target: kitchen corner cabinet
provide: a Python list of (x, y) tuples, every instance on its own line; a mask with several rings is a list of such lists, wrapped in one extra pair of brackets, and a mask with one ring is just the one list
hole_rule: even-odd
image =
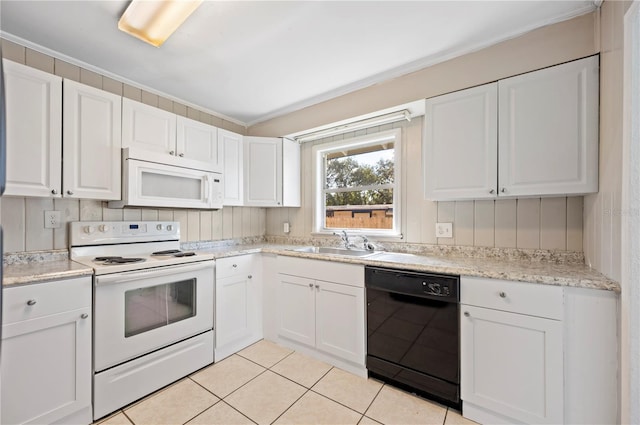
[(92, 423), (91, 386), (92, 373), (91, 358), (91, 318), (92, 288), (90, 276), (5, 289), (3, 302), (2, 359), (1, 371), (2, 375), (1, 414), (0, 422), (4, 424), (43, 423)]
[(302, 351), (361, 375), (366, 374), (365, 365), (364, 266), (279, 256), (277, 262), (278, 266), (277, 325), (278, 340), (283, 344)]
[[(617, 415), (617, 362), (616, 323), (617, 297), (610, 292), (478, 278), (462, 277), (461, 283), (461, 394), (464, 416), (480, 423), (545, 423), (549, 424), (572, 423), (614, 423)], [(592, 344), (595, 339), (599, 342), (597, 347)]]
[(122, 146), (131, 148), (137, 152), (143, 152), (143, 159), (207, 171), (220, 172), (222, 168), (222, 151), (218, 144), (217, 128), (164, 110), (123, 97), (122, 104)]
[(63, 87), (63, 155), (64, 159), (63, 174), (63, 196), (73, 198), (116, 200), (121, 199), (121, 97), (74, 81), (64, 80)]
[(215, 338), (214, 361), (216, 362), (262, 339), (262, 289), (260, 271), (260, 256), (251, 254), (220, 259), (216, 260), (215, 330)]
[(61, 197), (62, 169), (62, 78), (33, 68), (3, 59), (6, 99), (6, 186), (5, 195), (44, 197)]
[(425, 198), (435, 200), (473, 199), (534, 196), (546, 196), (593, 193), (598, 191), (598, 150), (599, 60), (597, 55), (587, 58), (501, 80), (497, 82), (445, 95), (427, 99), (423, 145), (424, 182)]
[(282, 138), (255, 137), (244, 136), (244, 180), (245, 206), (266, 207), (300, 207), (300, 147), (297, 142)]
[(224, 190), (223, 205), (228, 206), (240, 206), (244, 205), (244, 178), (243, 173), (244, 167), (243, 160), (244, 156), (243, 147), (243, 136), (239, 134), (223, 129), (218, 129), (218, 140), (223, 152), (223, 164)]

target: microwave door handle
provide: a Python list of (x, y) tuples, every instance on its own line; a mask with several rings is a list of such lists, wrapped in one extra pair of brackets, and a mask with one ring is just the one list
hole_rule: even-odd
[(210, 176), (206, 175), (204, 177), (204, 189), (205, 195), (204, 200), (208, 205), (210, 198), (210, 192), (211, 190), (209, 181), (209, 177)]
[(95, 277), (95, 286), (102, 286), (112, 284), (117, 284), (163, 276), (168, 276), (172, 274), (185, 273), (197, 271), (209, 268), (213, 270), (213, 262), (205, 260), (200, 262), (193, 263), (193, 264), (162, 267), (145, 271), (137, 271), (118, 273)]

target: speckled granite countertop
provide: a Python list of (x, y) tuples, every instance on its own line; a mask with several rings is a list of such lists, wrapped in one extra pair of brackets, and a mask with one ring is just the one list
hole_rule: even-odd
[(367, 257), (350, 257), (328, 254), (311, 253), (294, 251), (301, 246), (270, 244), (252, 244), (206, 248), (205, 246), (198, 247), (196, 251), (211, 254), (216, 258), (221, 258), (259, 252), (319, 260), (397, 268), (416, 271), (442, 273), (546, 284), (560, 286), (566, 286), (607, 290), (620, 293), (620, 284), (612, 280), (582, 263), (558, 263), (546, 261), (532, 261), (528, 259), (505, 259), (406, 254), (408, 253), (379, 252)]
[[(301, 245), (289, 245), (248, 240), (246, 244), (218, 243), (192, 243), (183, 244), (182, 249), (191, 250), (218, 258), (222, 258), (253, 253), (265, 253), (328, 261), (406, 269), (416, 271), (442, 273), (546, 284), (607, 290), (620, 293), (620, 284), (612, 280), (582, 263), (573, 261), (549, 261), (548, 253), (542, 253), (542, 259), (534, 260), (505, 251), (505, 256), (479, 257), (456, 251), (453, 255), (416, 254), (388, 252), (379, 252), (367, 257), (351, 257), (329, 254), (312, 253), (295, 251)], [(9, 286), (92, 274), (92, 269), (69, 260), (66, 251), (51, 251), (13, 257), (5, 255), (3, 286)]]
[(39, 282), (63, 279), (90, 275), (93, 273), (93, 269), (72, 261), (68, 260), (68, 254), (66, 250), (58, 251), (47, 251), (5, 255), (4, 260), (2, 285), (6, 287), (37, 283)]

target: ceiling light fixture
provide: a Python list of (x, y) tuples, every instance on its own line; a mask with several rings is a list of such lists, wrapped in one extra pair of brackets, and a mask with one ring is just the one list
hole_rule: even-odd
[(405, 109), (402, 110), (383, 115), (346, 124), (294, 137), (295, 140), (299, 143), (307, 142), (335, 135), (357, 130), (404, 120), (411, 121), (411, 115), (409, 110)]
[(172, 34), (190, 15), (202, 2), (202, 0), (197, 0), (193, 1), (189, 0), (182, 1), (178, 0), (132, 0), (120, 19), (118, 23), (118, 28), (122, 31), (126, 32), (144, 41), (157, 47), (161, 46)]

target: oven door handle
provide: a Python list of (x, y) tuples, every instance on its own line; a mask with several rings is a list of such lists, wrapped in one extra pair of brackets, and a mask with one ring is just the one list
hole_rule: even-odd
[(100, 286), (112, 284), (117, 284), (163, 276), (180, 273), (185, 273), (197, 271), (209, 268), (213, 271), (214, 269), (214, 261), (205, 260), (200, 262), (189, 264), (184, 264), (173, 266), (160, 267), (149, 270), (117, 273), (101, 276), (96, 276), (95, 281), (95, 286)]

